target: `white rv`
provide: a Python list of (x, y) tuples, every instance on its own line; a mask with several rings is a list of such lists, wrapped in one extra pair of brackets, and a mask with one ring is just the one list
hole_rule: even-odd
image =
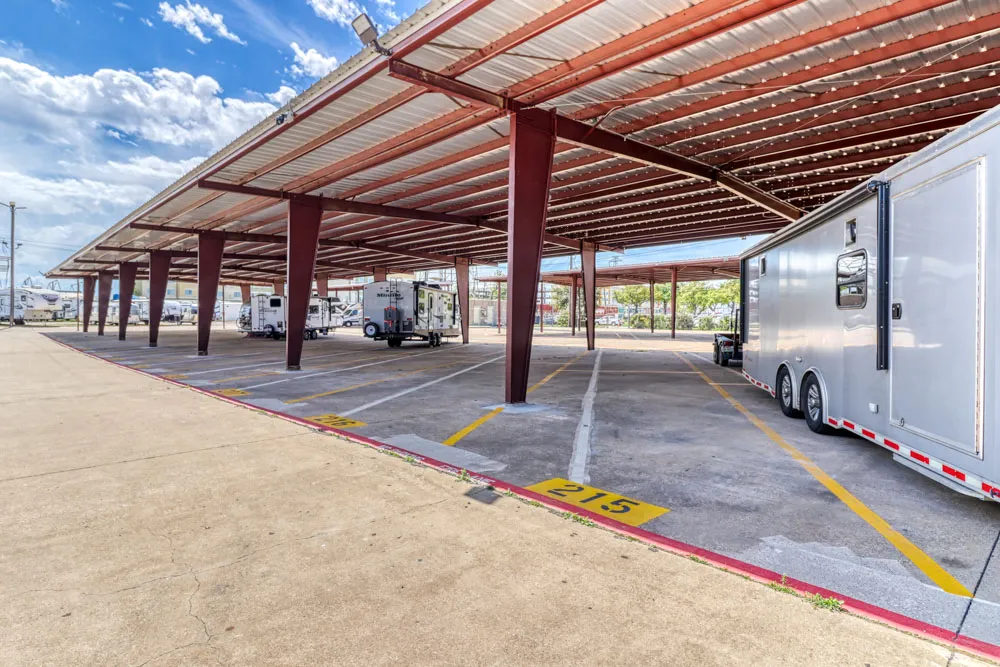
[[(282, 295), (254, 295), (249, 303), (243, 305), (239, 313), (238, 324), (239, 330), (254, 336), (270, 337), (277, 340), (286, 337), (287, 299)], [(332, 330), (342, 325), (343, 317), (337, 310), (336, 304), (339, 300), (315, 296), (310, 299), (307, 315), (304, 338), (309, 339), (316, 339), (321, 332), (325, 336)]]
[(213, 321), (237, 322), (243, 306), (242, 302), (228, 301), (217, 301), (215, 307)]
[(388, 280), (366, 284), (364, 290), (364, 305), (363, 332), (365, 336), (377, 340), (387, 340), (389, 347), (400, 347), (404, 339), (419, 339), (428, 341), (432, 347), (439, 346), (443, 337), (461, 336), (461, 324), (456, 293), (444, 290), (436, 285), (420, 281), (398, 280)]
[[(120, 310), (120, 301), (113, 301), (109, 303), (106, 325), (113, 325), (117, 326), (119, 322)], [(130, 306), (130, 313), (128, 319), (128, 324), (135, 325), (141, 324), (141, 306), (133, 301)]]
[(786, 416), (803, 417), (814, 432), (846, 429), (892, 452), (895, 460), (959, 492), (1000, 502), (1000, 348), (995, 344), (1000, 320), (1000, 111), (997, 107), (747, 250), (742, 259), (743, 317), (743, 374), (750, 382), (777, 397)]
[[(16, 287), (14, 291), (14, 323), (19, 324), (30, 322), (51, 321), (57, 319), (62, 313), (62, 306), (59, 293), (53, 290), (29, 287)], [(0, 290), (0, 320), (9, 321), (9, 289)]]

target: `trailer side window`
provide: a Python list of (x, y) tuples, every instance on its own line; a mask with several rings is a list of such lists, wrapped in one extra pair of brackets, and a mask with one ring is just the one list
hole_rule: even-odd
[(319, 313), (319, 306), (317, 305), (310, 305), (308, 309), (309, 314), (314, 315), (320, 314)]
[(857, 222), (855, 218), (846, 222), (845, 233), (845, 247), (855, 244), (857, 237)]
[(760, 270), (758, 275), (762, 276), (766, 275), (767, 260), (766, 256), (761, 256), (759, 262)]
[(867, 297), (867, 252), (863, 250), (842, 255), (837, 260), (837, 307), (843, 309), (862, 308), (866, 305)]
[(281, 306), (281, 299), (279, 298), (271, 298), (269, 302), (269, 307), (274, 308), (280, 308)]

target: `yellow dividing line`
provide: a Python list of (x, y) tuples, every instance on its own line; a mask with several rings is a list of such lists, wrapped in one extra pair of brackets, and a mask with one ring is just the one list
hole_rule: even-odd
[(711, 386), (737, 410), (776, 444), (788, 453), (799, 464), (857, 515), (870, 525), (894, 546), (936, 584), (946, 592), (963, 597), (974, 597), (970, 591), (928, 555), (897, 531), (888, 523), (832, 478), (802, 452), (790, 444), (773, 429), (731, 396), (720, 384), (713, 381), (688, 359), (676, 352), (674, 353), (696, 372), (705, 382)]
[[(443, 441), (444, 445), (452, 446), (481, 426), (495, 417), (505, 410), (505, 406), (499, 406), (476, 420)], [(587, 354), (585, 350), (574, 358), (562, 365), (551, 373), (547, 375), (541, 380), (530, 387), (527, 391), (529, 394), (544, 385), (557, 375), (574, 363)]]

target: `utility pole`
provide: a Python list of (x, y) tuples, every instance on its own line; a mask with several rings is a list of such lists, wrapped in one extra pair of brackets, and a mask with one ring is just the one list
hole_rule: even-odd
[(26, 207), (17, 207), (15, 202), (11, 201), (8, 205), (10, 212), (10, 256), (9, 263), (10, 271), (9, 294), (9, 304), (8, 315), (9, 327), (14, 327), (15, 270), (15, 250), (16, 246), (15, 239), (15, 211)]

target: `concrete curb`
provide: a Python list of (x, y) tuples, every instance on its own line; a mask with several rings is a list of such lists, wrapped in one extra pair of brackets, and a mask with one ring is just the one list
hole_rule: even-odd
[(607, 529), (684, 557), (696, 557), (718, 568), (742, 575), (761, 583), (776, 583), (808, 596), (819, 595), (841, 600), (845, 609), (857, 615), (953, 648), (977, 655), (994, 661), (1000, 661), (1000, 646), (972, 638), (838, 593), (834, 591), (781, 575), (776, 572), (636, 527), (631, 526), (516, 485), (482, 474), (474, 474), (446, 463), (376, 440), (257, 406), (109, 360), (54, 339), (47, 333), (41, 333), (49, 340), (65, 348), (117, 367), (121, 368), (247, 409), (267, 414), (317, 431), (330, 433), (349, 441), (410, 458), (419, 463), (454, 476), (468, 475), (471, 480), (504, 491), (509, 491), (525, 499), (535, 501), (549, 508), (582, 516)]

